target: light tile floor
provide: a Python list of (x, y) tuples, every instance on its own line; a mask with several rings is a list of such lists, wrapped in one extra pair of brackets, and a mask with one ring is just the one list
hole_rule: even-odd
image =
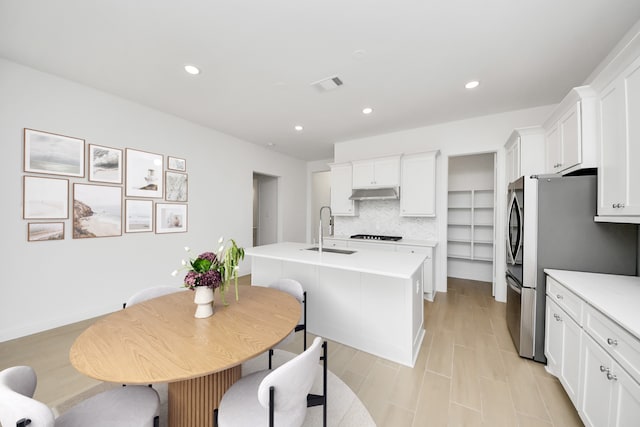
[[(493, 301), (488, 283), (449, 278), (448, 293), (438, 293), (434, 303), (425, 302), (425, 324), (426, 334), (415, 368), (408, 368), (334, 342), (329, 343), (329, 368), (352, 388), (367, 407), (378, 426), (408, 427), (415, 426), (518, 426), (522, 427), (545, 426), (582, 426), (578, 415), (557, 379), (546, 373), (542, 364), (520, 358), (516, 353), (505, 323), (505, 304)], [(74, 371), (68, 360), (68, 350), (77, 336), (95, 320), (85, 321), (0, 344), (0, 369), (19, 364), (30, 364), (38, 371), (39, 382), (35, 397), (52, 406), (98, 383)], [(303, 350), (299, 333), (287, 349), (296, 352)]]

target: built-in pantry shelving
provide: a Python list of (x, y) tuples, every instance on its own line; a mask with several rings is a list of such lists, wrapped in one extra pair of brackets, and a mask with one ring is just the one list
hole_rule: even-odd
[(493, 262), (494, 190), (460, 190), (448, 192), (448, 231), (447, 236), (448, 258), (487, 262)]

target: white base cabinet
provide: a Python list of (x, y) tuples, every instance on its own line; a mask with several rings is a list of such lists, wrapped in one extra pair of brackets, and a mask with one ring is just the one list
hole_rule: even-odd
[[(547, 371), (558, 377), (569, 397), (578, 410), (579, 415), (586, 426), (593, 427), (619, 427), (640, 425), (640, 341), (612, 320), (618, 314), (601, 312), (569, 290), (552, 277), (547, 275), (546, 321), (545, 332), (545, 354), (547, 358)], [(606, 283), (600, 283), (602, 292), (615, 294), (615, 289), (607, 289)]]
[(578, 406), (579, 389), (581, 368), (580, 363), (580, 347), (582, 336), (580, 326), (549, 297), (547, 297), (546, 314), (547, 336), (545, 342), (545, 354), (547, 358), (548, 371), (558, 377), (574, 406)]
[(579, 412), (585, 425), (593, 427), (606, 426), (616, 427), (635, 426), (640, 424), (640, 387), (626, 371), (599, 345), (587, 334), (583, 331), (584, 338), (582, 348), (582, 352), (584, 359), (584, 374), (582, 378), (582, 397)]

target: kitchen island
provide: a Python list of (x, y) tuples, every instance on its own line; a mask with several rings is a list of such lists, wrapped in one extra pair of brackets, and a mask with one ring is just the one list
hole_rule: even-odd
[(425, 255), (421, 254), (358, 250), (351, 254), (311, 251), (309, 244), (289, 243), (280, 243), (247, 249), (246, 253), (252, 260), (252, 285), (265, 286), (279, 278), (291, 278), (299, 281), (307, 294), (307, 328), (309, 332), (413, 368), (424, 336), (423, 317), (423, 296), (422, 272)]

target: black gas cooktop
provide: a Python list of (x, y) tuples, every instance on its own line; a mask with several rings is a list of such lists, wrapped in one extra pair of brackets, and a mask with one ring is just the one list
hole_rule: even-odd
[(390, 241), (397, 241), (402, 239), (402, 237), (398, 236), (373, 235), (369, 234), (358, 234), (350, 236), (350, 238), (355, 239), (373, 240)]

